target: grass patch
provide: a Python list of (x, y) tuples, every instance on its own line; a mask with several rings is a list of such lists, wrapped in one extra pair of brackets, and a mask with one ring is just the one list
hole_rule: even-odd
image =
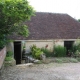
[(79, 57), (77, 58), (76, 58), (80, 63), (80, 57)]
[[(52, 62), (61, 63), (71, 63), (69, 62), (74, 63), (80, 62), (75, 58), (70, 58), (66, 57), (63, 57), (59, 58), (48, 58), (47, 61), (48, 63)], [(80, 59), (79, 58), (79, 60), (80, 60)]]
[(4, 62), (4, 66), (7, 67), (8, 66), (12, 66), (16, 65), (16, 63), (14, 59), (15, 58), (10, 57), (6, 57)]
[(12, 61), (14, 59), (11, 57), (7, 57), (6, 56), (5, 61)]

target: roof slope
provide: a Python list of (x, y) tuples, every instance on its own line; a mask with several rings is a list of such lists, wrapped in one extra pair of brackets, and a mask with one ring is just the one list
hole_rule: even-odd
[(79, 22), (68, 15), (67, 14), (49, 13), (40, 12), (36, 12), (36, 16), (32, 17), (30, 21), (24, 23), (29, 26), (29, 28), (30, 34), (28, 38), (25, 38), (21, 36), (14, 36), (13, 39), (18, 39), (16, 40), (20, 39), (22, 40), (22, 39), (37, 40), (52, 39), (75, 39), (79, 37), (80, 37), (80, 23)]

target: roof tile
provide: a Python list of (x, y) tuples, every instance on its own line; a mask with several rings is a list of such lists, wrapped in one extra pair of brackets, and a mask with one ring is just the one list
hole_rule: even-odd
[(25, 39), (34, 40), (38, 40), (53, 39), (75, 39), (79, 37), (80, 37), (80, 23), (76, 20), (70, 16), (66, 14), (52, 13), (38, 12), (36, 12), (36, 16), (33, 16), (30, 21), (26, 21), (25, 24), (29, 26), (29, 28), (30, 34), (28, 38), (26, 38), (22, 36), (18, 36), (14, 35), (15, 36), (11, 38), (14, 39), (21, 40), (19, 39), (23, 40)]

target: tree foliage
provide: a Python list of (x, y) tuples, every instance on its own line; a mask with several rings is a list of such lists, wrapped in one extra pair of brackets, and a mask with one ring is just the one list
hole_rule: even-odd
[(77, 20), (80, 22), (80, 19)]
[[(27, 0), (0, 0), (0, 32), (1, 38), (2, 36), (4, 40), (4, 38), (7, 39), (3, 36), (6, 36), (10, 34), (16, 32), (14, 33), (19, 34), (27, 37), (29, 34), (28, 27), (22, 23), (26, 20), (30, 20), (31, 16), (33, 16), (35, 11), (34, 10), (31, 5), (30, 6)], [(0, 42), (2, 41), (1, 39)]]

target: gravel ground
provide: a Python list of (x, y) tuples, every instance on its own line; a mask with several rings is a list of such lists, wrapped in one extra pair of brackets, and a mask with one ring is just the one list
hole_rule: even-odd
[(80, 63), (50, 63), (48, 64), (35, 64), (31, 66), (23, 65), (25, 64), (17, 65), (12, 67), (8, 67), (4, 68), (4, 70), (1, 76), (0, 75), (0, 80), (80, 80)]

